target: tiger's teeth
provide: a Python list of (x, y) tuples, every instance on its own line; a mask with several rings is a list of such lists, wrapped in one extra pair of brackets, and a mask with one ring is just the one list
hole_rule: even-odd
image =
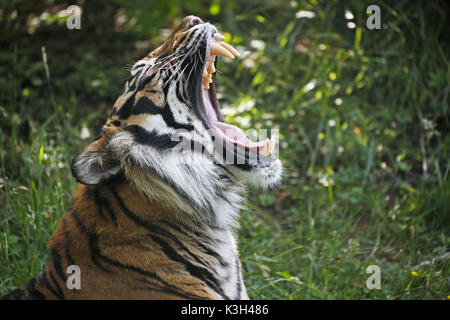
[(202, 81), (202, 85), (203, 89), (208, 89), (207, 86), (208, 85), (209, 85), (207, 76), (207, 72), (205, 70), (203, 73)]
[(218, 44), (213, 42), (211, 45), (210, 50), (210, 55), (222, 56), (234, 59), (234, 55), (232, 53), (222, 46)]
[[(203, 89), (207, 90), (211, 86), (209, 85), (212, 81), (213, 83), (212, 76), (212, 75), (210, 71), (208, 71), (212, 69), (208, 67), (208, 68), (203, 71), (202, 84)], [(215, 69), (214, 70), (215, 72)]]
[(239, 57), (240, 55), (238, 51), (233, 47), (229, 44), (222, 41), (222, 42), (219, 43), (220, 45), (230, 52), (235, 56)]
[(207, 78), (203, 78), (202, 81), (202, 85), (203, 89), (207, 90), (207, 88), (208, 90), (210, 86)]
[(212, 63), (208, 66), (207, 71), (209, 74), (210, 74), (215, 72), (216, 70), (213, 63)]
[(265, 144), (259, 152), (261, 152), (259, 153), (265, 156), (269, 156), (271, 153), (271, 143), (270, 139), (267, 139), (265, 142)]

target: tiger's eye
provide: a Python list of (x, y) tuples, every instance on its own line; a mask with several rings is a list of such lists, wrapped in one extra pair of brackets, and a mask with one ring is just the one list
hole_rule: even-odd
[(198, 18), (194, 18), (191, 22), (191, 26), (194, 26), (202, 23), (202, 21)]

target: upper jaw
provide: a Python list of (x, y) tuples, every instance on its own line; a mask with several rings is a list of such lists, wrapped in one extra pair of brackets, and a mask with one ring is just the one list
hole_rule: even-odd
[(216, 32), (211, 36), (213, 37), (209, 40), (209, 44), (205, 60), (205, 66), (203, 71), (202, 84), (202, 88), (207, 91), (210, 87), (210, 83), (213, 82), (212, 78), (212, 74), (216, 72), (215, 63), (216, 57), (220, 56), (233, 59), (240, 56), (239, 52), (234, 48), (230, 45), (222, 41), (224, 37), (222, 34)]

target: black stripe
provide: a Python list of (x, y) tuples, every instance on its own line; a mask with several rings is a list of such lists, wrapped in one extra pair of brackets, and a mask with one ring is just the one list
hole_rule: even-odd
[(72, 257), (71, 257), (69, 249), (71, 245), (71, 241), (68, 233), (67, 226), (66, 216), (65, 215), (62, 219), (63, 232), (64, 238), (64, 251), (66, 255), (66, 258), (69, 264), (73, 265), (75, 263)]
[(102, 137), (102, 135), (98, 135), (98, 136), (94, 138), (94, 139), (89, 142), (92, 143), (98, 140)]
[[(238, 163), (238, 157), (242, 160), (242, 156), (238, 154), (238, 147), (235, 143), (232, 147), (233, 147), (232, 152), (230, 149), (230, 144), (225, 142), (219, 141), (215, 141), (215, 149), (222, 148), (222, 159), (223, 157), (222, 163), (218, 163), (216, 159), (215, 159), (214, 163), (222, 167), (229, 172), (224, 165), (233, 165), (245, 171), (249, 171), (254, 167), (250, 163), (250, 158), (249, 151), (245, 148), (244, 155), (244, 163)], [(260, 164), (259, 156), (259, 152), (257, 152), (257, 159), (256, 163)], [(233, 159), (233, 163), (229, 163), (227, 162), (232, 155)], [(241, 160), (239, 162), (243, 162)]]
[(65, 296), (63, 292), (63, 291), (57, 282), (52, 272), (50, 270), (50, 277), (54, 284), (57, 290), (59, 297), (59, 299), (65, 300)]
[[(148, 220), (143, 219), (130, 211), (121, 198), (115, 189), (111, 186), (110, 188), (119, 205), (126, 215), (131, 219), (138, 225), (144, 227), (151, 232), (160, 234), (160, 235), (168, 237), (175, 242), (181, 247), (199, 263), (205, 265), (203, 262), (199, 261), (197, 257), (190, 252), (175, 236), (166, 230), (162, 229)], [(216, 252), (209, 248), (205, 245), (198, 241), (195, 241), (195, 237), (198, 237), (199, 235), (198, 231), (191, 230), (191, 234), (188, 234), (180, 229), (180, 228), (162, 219), (162, 222), (181, 233), (185, 235), (194, 240), (195, 244), (201, 248), (205, 253), (210, 255), (216, 258), (220, 264), (224, 267), (228, 266), (228, 263), (224, 261), (220, 255)], [(208, 242), (212, 242), (211, 238), (207, 237)]]
[(236, 164), (234, 165), (242, 170), (246, 171), (250, 171), (252, 168), (252, 166), (247, 164)]
[[(160, 229), (152, 223), (151, 222), (140, 217), (135, 214), (130, 210), (128, 208), (125, 204), (122, 199), (113, 186), (110, 186), (110, 190), (113, 195), (124, 213), (139, 226), (145, 227), (146, 229), (150, 231), (154, 231), (156, 229)], [(195, 234), (198, 235), (198, 231), (192, 231), (194, 235)], [(166, 221), (161, 221), (167, 223), (165, 224), (170, 224)], [(173, 228), (177, 228), (173, 225), (172, 226)], [(178, 227), (178, 231), (180, 231), (181, 233), (181, 231)], [(183, 234), (187, 235), (186, 233)], [(211, 240), (210, 237), (209, 240)], [(191, 236), (193, 235), (188, 235)]]
[(122, 119), (126, 119), (131, 115), (131, 111), (133, 107), (136, 93), (134, 93), (129, 97), (118, 111), (111, 113), (110, 117), (111, 117), (116, 114)]
[(124, 213), (129, 218), (139, 226), (143, 227), (152, 232), (155, 232), (165, 236), (171, 237), (175, 242), (175, 236), (166, 230), (163, 229), (154, 224), (153, 223), (138, 216), (129, 209), (125, 204), (122, 199), (113, 186), (110, 186), (110, 190), (113, 195)]
[(241, 298), (241, 293), (242, 289), (241, 284), (241, 276), (240, 265), (238, 257), (236, 255), (235, 264), (236, 262), (237, 282), (237, 295), (236, 300), (240, 300)]
[[(127, 119), (130, 115), (145, 114), (143, 113), (154, 114), (161, 114), (164, 120), (168, 126), (177, 129), (184, 129), (190, 131), (194, 129), (193, 125), (188, 124), (184, 124), (176, 122), (172, 113), (170, 107), (159, 107), (154, 104), (151, 100), (144, 96), (142, 97), (135, 103), (136, 92), (130, 96), (120, 109), (116, 112), (111, 113), (110, 117), (117, 113), (118, 116), (122, 119)], [(138, 91), (144, 90), (145, 86), (149, 80), (147, 79), (139, 85)], [(167, 97), (167, 86), (163, 88), (164, 96)]]
[(174, 242), (176, 245), (180, 247), (180, 249), (184, 251), (192, 258), (198, 263), (204, 266), (205, 267), (209, 267), (211, 266), (207, 266), (207, 264), (196, 255), (191, 252), (189, 248), (188, 248), (175, 236), (169, 232), (154, 225), (153, 224), (153, 228), (151, 228), (150, 232), (167, 238)]
[(133, 70), (144, 66), (147, 64), (144, 63), (140, 63), (142, 64), (139, 64), (135, 66), (134, 66)]
[[(175, 261), (179, 262), (184, 265), (186, 269), (190, 274), (207, 283), (218, 293), (225, 299), (230, 299), (224, 295), (223, 291), (215, 278), (211, 272), (205, 268), (196, 266), (191, 263), (181, 256), (171, 247), (163, 240), (157, 236), (151, 234), (149, 235), (153, 240), (153, 241), (159, 244), (166, 255), (171, 259)], [(129, 210), (127, 206), (123, 202), (121, 198), (116, 191), (113, 186), (110, 186), (110, 189), (119, 204), (119, 205), (124, 213), (139, 225), (145, 227), (149, 230), (153, 231), (148, 221), (141, 218)]]
[(183, 265), (188, 273), (197, 278), (203, 281), (211, 287), (215, 291), (224, 299), (229, 299), (224, 293), (219, 284), (217, 280), (214, 276), (208, 269), (194, 265), (189, 261), (179, 254), (169, 245), (161, 238), (155, 235), (150, 234), (151, 239), (158, 244), (169, 259), (178, 262)]
[[(195, 243), (194, 245), (198, 246), (203, 252), (209, 255), (214, 257), (220, 263), (222, 267), (226, 267), (230, 264), (223, 260), (222, 256), (212, 249), (210, 248), (205, 244), (198, 240), (199, 237), (206, 238), (207, 242), (212, 242), (212, 240), (209, 236), (205, 235), (200, 235), (198, 231), (195, 231), (191, 229), (191, 233), (189, 235), (186, 231), (182, 230), (177, 226), (167, 221), (163, 220), (159, 221), (165, 224), (171, 228), (172, 228), (178, 232), (188, 237)], [(186, 228), (186, 224), (182, 227)]]
[[(227, 168), (223, 165), (221, 164), (215, 163), (215, 165), (216, 165), (223, 169), (228, 175), (228, 176), (235, 177), (235, 175)], [(232, 181), (230, 177), (230, 182)]]
[(95, 189), (96, 196), (96, 200), (98, 204), (99, 210), (103, 210), (101, 209), (105, 208), (105, 210), (109, 215), (113, 222), (116, 228), (117, 226), (118, 228), (117, 218), (116, 214), (114, 210), (111, 206), (108, 200), (99, 193), (97, 189)]
[(109, 118), (110, 118), (116, 114), (117, 113), (117, 109), (116, 106), (113, 106), (112, 110), (109, 116)]
[[(146, 85), (152, 81), (157, 74), (158, 69), (154, 69), (155, 64), (152, 66), (150, 66), (145, 69), (143, 69), (140, 73), (145, 70), (145, 74), (143, 79), (139, 82), (139, 91), (144, 89)], [(131, 87), (130, 86), (129, 91), (133, 91), (136, 89), (137, 81), (135, 81)], [(152, 71), (151, 74), (150, 74), (147, 72), (151, 70)]]
[(122, 263), (105, 256), (99, 252), (99, 253), (98, 257), (104, 261), (105, 262), (117, 267), (125, 269), (129, 271), (132, 271), (153, 279), (158, 281), (163, 284), (165, 288), (170, 288), (175, 291), (181, 293), (185, 293), (184, 291), (168, 283), (160, 277), (154, 272), (150, 271), (147, 271), (133, 265), (125, 264)]
[(26, 286), (26, 289), (30, 299), (37, 300), (45, 300), (46, 298), (44, 294), (35, 288), (36, 280), (37, 282), (36, 278), (34, 278), (30, 280)]
[(107, 200), (101, 197), (100, 197), (103, 204), (106, 208), (106, 212), (108, 212), (111, 218), (112, 219), (115, 226), (118, 227), (117, 219), (116, 214), (113, 208), (112, 208)]
[[(176, 122), (172, 113), (170, 107), (159, 107), (154, 104), (148, 97), (142, 96), (137, 102), (130, 112), (131, 114), (135, 115), (148, 113), (149, 114), (161, 114), (166, 124), (170, 127), (177, 129), (182, 129), (190, 131), (194, 130), (194, 126), (190, 124), (185, 124)], [(122, 109), (118, 112), (120, 113)], [(167, 94), (164, 95), (167, 96)]]
[(123, 94), (128, 94), (130, 92), (134, 91), (136, 88), (137, 82), (137, 78), (141, 76), (143, 69), (141, 71), (134, 76), (130, 76), (129, 78), (133, 78), (127, 83), (128, 87), (129, 88), (125, 89)]
[(186, 93), (184, 89), (184, 82), (180, 81), (179, 80), (176, 84), (176, 95), (178, 100), (183, 103), (187, 105), (189, 105), (189, 101), (186, 99), (185, 95)]
[[(187, 33), (182, 33), (182, 37), (180, 38), (175, 46), (173, 46), (172, 52), (177, 52), (177, 48), (180, 46), (182, 46), (186, 43), (183, 43), (187, 40), (185, 39), (186, 37), (191, 35), (191, 33), (189, 33), (185, 32)], [(165, 56), (160, 56), (163, 58), (165, 58)]]
[(98, 247), (98, 235), (94, 232), (87, 229), (82, 223), (79, 217), (77, 212), (73, 209), (72, 215), (76, 221), (82, 232), (88, 235), (89, 243), (91, 254), (91, 259), (98, 267), (107, 272), (113, 272), (106, 268), (98, 262), (98, 258), (99, 259), (114, 266), (122, 268), (139, 273), (148, 277), (154, 278), (159, 281), (163, 284), (168, 287), (173, 287), (174, 290), (180, 290), (180, 289), (171, 285), (162, 279), (154, 272), (146, 271), (135, 266), (125, 264), (121, 263), (103, 255)]
[(137, 143), (150, 146), (155, 148), (159, 150), (164, 150), (175, 147), (180, 141), (173, 141), (171, 135), (167, 134), (163, 134), (161, 135), (157, 134), (155, 130), (148, 131), (142, 127), (137, 125), (128, 125), (122, 130), (132, 133), (134, 137), (134, 141)]
[(61, 257), (57, 251), (53, 249), (52, 251), (51, 249), (51, 259), (53, 262), (54, 267), (57, 274), (60, 279), (64, 282), (66, 282), (67, 281), (66, 276), (63, 270), (63, 268), (61, 262)]
[(89, 231), (80, 220), (78, 213), (76, 210), (71, 211), (72, 216), (75, 220), (78, 226), (81, 230), (88, 238), (88, 242), (90, 250), (90, 256), (93, 263), (99, 268), (106, 272), (112, 273), (110, 272), (113, 272), (99, 263), (98, 259), (100, 254), (100, 251), (98, 247), (98, 235), (95, 233)]
[[(244, 153), (245, 153), (244, 158), (244, 164), (249, 165), (250, 163), (249, 149), (245, 148)], [(259, 153), (258, 151), (257, 153)]]
[[(210, 160), (215, 161), (213, 154), (211, 154), (201, 142), (195, 140), (191, 140), (190, 143), (190, 150), (194, 152), (197, 152), (204, 156), (209, 158)], [(198, 131), (194, 131), (197, 133), (198, 133)], [(201, 135), (201, 134), (202, 133), (198, 134)], [(204, 151), (206, 150), (207, 152)]]
[(52, 286), (49, 281), (47, 277), (47, 272), (45, 271), (38, 276), (38, 280), (39, 284), (45, 287), (50, 290), (53, 294), (53, 295), (59, 299), (62, 299), (62, 297)]
[[(96, 189), (94, 189), (94, 193), (95, 201), (96, 204), (98, 209), (97, 211), (100, 216), (104, 219), (106, 220), (106, 218), (103, 213), (102, 206), (102, 201), (100, 200), (100, 196), (98, 190)], [(87, 192), (89, 188), (86, 188), (86, 194)]]
[(135, 289), (155, 291), (162, 293), (170, 294), (179, 297), (186, 299), (194, 299), (205, 300), (206, 298), (190, 293), (165, 286), (161, 286), (157, 284), (149, 282), (148, 280), (142, 279), (136, 279), (137, 281), (145, 283), (147, 286), (142, 288), (136, 287), (135, 288)]

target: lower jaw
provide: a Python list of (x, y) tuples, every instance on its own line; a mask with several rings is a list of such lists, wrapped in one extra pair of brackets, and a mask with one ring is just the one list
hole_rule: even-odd
[(212, 135), (222, 141), (224, 146), (231, 149), (242, 149), (241, 152), (251, 154), (255, 154), (255, 158), (260, 156), (265, 157), (270, 156), (274, 147), (270, 139), (262, 140), (264, 141), (254, 142), (249, 140), (242, 130), (236, 126), (228, 124), (224, 121), (216, 101), (214, 104), (215, 94), (213, 86), (208, 89), (203, 89), (202, 95), (206, 116), (208, 120)]

